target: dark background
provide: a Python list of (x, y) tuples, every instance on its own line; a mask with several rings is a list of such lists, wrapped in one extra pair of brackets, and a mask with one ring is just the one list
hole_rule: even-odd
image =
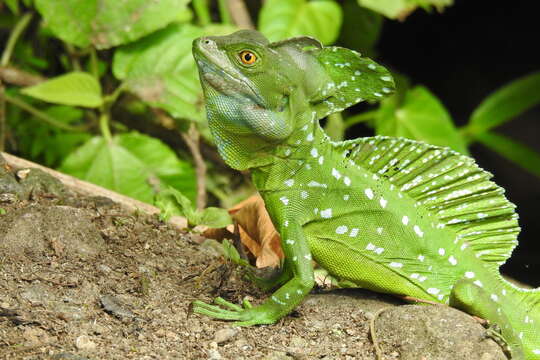
[[(378, 61), (410, 77), (413, 83), (426, 85), (445, 105), (458, 125), (464, 125), (475, 108), (486, 96), (501, 86), (519, 77), (540, 69), (540, 30), (538, 14), (533, 8), (533, 1), (517, 1), (511, 2), (456, 0), (454, 6), (448, 8), (441, 14), (434, 12), (429, 14), (420, 9), (410, 16), (404, 22), (386, 21), (377, 47)], [(508, 198), (517, 205), (522, 231), (519, 237), (520, 244), (506, 264), (502, 268), (503, 272), (517, 279), (535, 286), (540, 286), (540, 243), (538, 239), (540, 232), (540, 178), (533, 176), (506, 159), (480, 145), (474, 145), (470, 150), (481, 167), (493, 173), (495, 182), (504, 187)], [(495, 130), (523, 143), (540, 152), (540, 107), (539, 106)]]

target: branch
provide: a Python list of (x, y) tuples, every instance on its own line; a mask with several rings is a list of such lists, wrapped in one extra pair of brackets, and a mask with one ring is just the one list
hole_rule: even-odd
[(254, 26), (247, 8), (243, 0), (228, 0), (227, 3), (229, 11), (234, 23), (239, 27), (245, 29), (254, 29)]
[(207, 167), (201, 154), (200, 149), (200, 135), (194, 123), (192, 123), (187, 133), (181, 132), (182, 137), (191, 152), (194, 161), (197, 180), (197, 197), (196, 202), (198, 211), (206, 207), (207, 196), (206, 189), (206, 177)]
[(0, 66), (0, 80), (11, 85), (22, 86), (22, 87), (35, 85), (42, 82), (47, 79), (39, 75), (35, 75), (11, 66)]
[[(79, 179), (26, 160), (3, 152), (0, 154), (6, 161), (9, 166), (16, 169), (27, 168), (37, 168), (53, 176), (63, 183), (66, 187), (79, 194), (87, 196), (101, 196), (106, 197), (119, 204), (128, 211), (141, 211), (149, 215), (159, 214), (160, 210), (156, 207), (129, 197)], [(178, 216), (173, 216), (168, 222), (181, 228), (187, 227), (187, 222), (185, 218)]]

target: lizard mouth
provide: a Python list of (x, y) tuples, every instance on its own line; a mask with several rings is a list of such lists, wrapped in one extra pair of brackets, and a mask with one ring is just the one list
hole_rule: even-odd
[(260, 106), (266, 108), (265, 103), (253, 88), (251, 83), (245, 79), (239, 78), (236, 74), (232, 74), (215, 64), (209, 59), (194, 52), (195, 56), (194, 56), (198, 66), (201, 79), (217, 91), (222, 94), (245, 101), (247, 100)]

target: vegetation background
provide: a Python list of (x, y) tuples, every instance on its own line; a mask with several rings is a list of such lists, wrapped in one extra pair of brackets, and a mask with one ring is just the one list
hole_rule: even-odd
[(161, 206), (166, 216), (177, 212), (186, 215), (192, 224), (222, 225), (229, 220), (222, 212), (207, 205), (230, 207), (253, 192), (247, 174), (238, 174), (227, 168), (216, 153), (206, 125), (201, 91), (191, 53), (191, 40), (206, 34), (227, 34), (239, 28), (257, 28), (273, 41), (297, 35), (312, 35), (328, 45), (335, 44), (361, 51), (389, 68), (398, 82), (398, 93), (378, 104), (361, 104), (325, 120), (326, 131), (336, 140), (379, 134), (408, 137), (451, 148), (476, 158), (481, 166), (495, 174), (495, 181), (506, 189), (509, 198), (518, 205), (523, 230), (518, 249), (502, 270), (535, 286), (540, 286), (540, 223), (536, 219), (540, 209), (540, 71), (540, 55), (535, 51), (536, 19), (530, 2), (493, 2), (438, 0), (256, 0), (163, 0), (150, 2), (143, 0), (2, 0), (0, 5), (0, 41), (3, 45), (0, 61), (0, 149), (59, 170), (138, 199)]

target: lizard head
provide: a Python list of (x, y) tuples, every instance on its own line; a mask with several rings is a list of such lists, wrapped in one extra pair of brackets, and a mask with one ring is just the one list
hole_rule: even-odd
[(253, 30), (242, 30), (226, 36), (212, 36), (195, 39), (193, 43), (193, 52), (199, 71), (201, 83), (207, 100), (216, 96), (224, 96), (231, 102), (239, 102), (272, 111), (280, 111), (285, 107), (294, 88), (300, 86), (302, 73), (294, 59), (294, 55), (286, 52), (270, 43), (261, 33)]

